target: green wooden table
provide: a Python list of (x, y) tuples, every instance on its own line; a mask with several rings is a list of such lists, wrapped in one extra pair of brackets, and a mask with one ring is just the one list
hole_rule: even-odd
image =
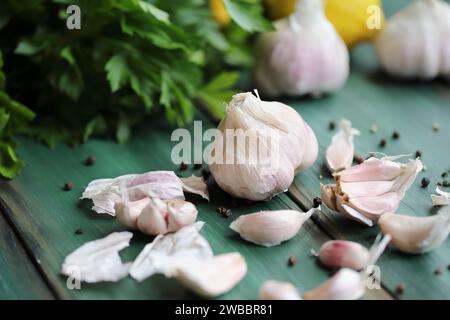
[[(230, 204), (230, 198), (210, 180), (211, 202), (192, 197), (200, 212), (198, 219), (207, 222), (201, 232), (210, 242), (216, 254), (238, 250), (246, 259), (249, 271), (243, 281), (221, 299), (255, 299), (262, 282), (267, 279), (290, 281), (302, 292), (315, 287), (329, 277), (329, 271), (321, 266), (310, 254), (311, 249), (318, 250), (323, 242), (333, 238), (355, 240), (369, 247), (378, 232), (378, 228), (367, 228), (326, 210), (307, 222), (295, 238), (277, 247), (263, 248), (242, 241), (228, 226), (238, 215), (265, 209), (299, 208), (305, 210), (311, 207), (313, 197), (319, 195), (319, 182), (332, 181), (324, 169), (324, 151), (334, 133), (328, 129), (328, 123), (346, 117), (364, 134), (356, 138), (356, 151), (364, 156), (375, 150), (392, 155), (410, 153), (420, 149), (428, 170), (420, 175), (402, 203), (399, 213), (421, 216), (433, 214), (429, 197), (442, 172), (450, 169), (450, 87), (448, 83), (434, 81), (429, 83), (393, 81), (380, 72), (371, 45), (363, 45), (352, 51), (352, 73), (344, 89), (335, 95), (318, 100), (306, 98), (283, 100), (298, 110), (312, 127), (318, 137), (320, 150), (319, 159), (312, 168), (298, 175), (289, 191), (268, 202), (241, 204), (233, 209), (233, 216), (227, 220), (215, 212), (218, 206)], [(104, 140), (94, 140), (73, 149), (61, 144), (52, 150), (28, 139), (20, 139), (19, 154), (28, 163), (22, 175), (14, 181), (0, 181), (0, 299), (166, 299), (197, 298), (175, 281), (157, 275), (139, 283), (128, 277), (116, 283), (82, 284), (81, 290), (68, 290), (65, 279), (59, 272), (64, 257), (85, 242), (97, 239), (122, 228), (114, 219), (92, 213), (89, 201), (80, 201), (79, 197), (85, 186), (93, 179), (152, 170), (176, 170), (180, 175), (200, 174), (200, 170), (179, 171), (169, 158), (173, 144), (170, 139), (171, 128), (156, 120), (135, 134), (128, 145), (120, 145)], [(367, 292), (366, 299), (450, 299), (450, 241), (446, 241), (441, 247), (428, 254), (417, 256), (406, 255), (389, 248), (379, 261), (382, 279), (382, 289)], [(130, 247), (121, 252), (124, 261), (131, 261), (151, 238), (135, 233)], [(394, 12), (408, 1), (397, 1), (386, 3), (388, 14)], [(91, 154), (98, 158), (94, 166), (83, 166), (84, 159)], [(433, 183), (426, 189), (420, 188), (420, 180), (425, 174)], [(204, 128), (216, 125), (199, 113), (196, 118), (202, 120)], [(62, 185), (69, 180), (75, 184), (72, 191), (62, 191)], [(291, 255), (297, 256), (297, 264), (291, 268), (286, 262)], [(405, 293), (398, 295), (395, 289), (400, 282), (406, 285)], [(368, 129), (375, 123), (380, 130), (373, 135)], [(393, 130), (400, 132), (400, 140), (391, 140)], [(385, 149), (378, 148), (381, 138), (388, 140)], [(441, 129), (436, 132), (431, 129), (434, 122), (440, 123)], [(440, 267), (444, 270), (439, 276), (433, 272)], [(82, 235), (75, 234), (76, 229), (82, 229)]]

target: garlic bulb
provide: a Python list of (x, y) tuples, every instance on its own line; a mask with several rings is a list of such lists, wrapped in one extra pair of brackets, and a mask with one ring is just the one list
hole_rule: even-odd
[[(252, 200), (266, 200), (281, 192), (285, 192), (291, 184), (296, 173), (309, 167), (315, 162), (318, 152), (318, 144), (314, 133), (310, 127), (294, 109), (282, 103), (263, 101), (248, 92), (235, 95), (227, 108), (227, 115), (218, 126), (219, 132), (214, 142), (209, 163), (210, 170), (217, 184), (226, 192), (236, 197)], [(242, 139), (232, 137), (236, 135), (244, 135)]]
[(382, 216), (379, 221), (379, 225), (383, 233), (388, 233), (392, 236), (392, 240), (391, 244), (396, 248), (401, 251), (409, 253), (418, 254), (428, 252), (439, 246), (442, 242), (446, 240), (450, 232), (450, 207), (446, 206), (439, 211), (437, 215), (425, 217), (419, 217), (400, 215), (392, 213), (388, 213)]
[(346, 81), (349, 71), (349, 58), (347, 47), (325, 15), (322, 0), (303, 0), (298, 2), (296, 10), (291, 16), (275, 23), (276, 31), (263, 34), (259, 40), (257, 48), (257, 56), (254, 77), (257, 87), (266, 95), (274, 96), (285, 94), (297, 96), (308, 94), (319, 95), (336, 91), (342, 87)]
[(242, 280), (247, 271), (247, 266), (244, 257), (235, 251), (234, 253), (221, 254), (208, 259), (197, 259), (187, 260), (177, 268), (176, 277), (183, 285), (197, 294), (203, 297), (215, 297), (225, 293), (230, 290)]
[(98, 213), (106, 213), (113, 216), (116, 216), (115, 206), (122, 203), (124, 197), (122, 193), (125, 191), (130, 202), (141, 200), (147, 197), (156, 197), (160, 199), (184, 199), (183, 191), (197, 194), (208, 200), (209, 200), (206, 184), (202, 178), (193, 176), (188, 178), (180, 178), (172, 171), (155, 171), (142, 174), (132, 174), (120, 176), (112, 179), (100, 179), (90, 182), (80, 199), (92, 199), (94, 206), (91, 208)]
[(325, 266), (335, 268), (347, 268), (357, 270), (361, 270), (366, 267), (369, 260), (369, 252), (366, 248), (359, 244), (351, 241), (337, 240), (331, 240), (333, 241), (328, 241), (321, 246), (319, 253), (319, 259)]
[(395, 161), (398, 157), (386, 157), (379, 159), (372, 157), (360, 164), (334, 174), (336, 185), (321, 185), (322, 195), (322, 199), (329, 208), (339, 212), (349, 218), (370, 226), (377, 221), (380, 216), (387, 212), (394, 212), (398, 207), (406, 192), (410, 187), (414, 181), (418, 173), (422, 170), (423, 166), (419, 159), (413, 160), (405, 164)]
[(355, 135), (359, 135), (361, 133), (356, 129), (352, 128), (352, 125), (350, 121), (346, 119), (342, 119), (340, 123), (340, 129), (338, 133), (333, 136), (332, 141), (330, 145), (326, 151), (326, 162), (329, 170), (333, 172), (338, 171), (349, 168), (352, 164), (354, 155), (354, 148), (353, 139)]
[(63, 263), (61, 273), (78, 280), (93, 283), (104, 281), (117, 281), (128, 275), (130, 264), (124, 264), (121, 259), (118, 252), (123, 249), (129, 246), (130, 240), (134, 234), (126, 232), (115, 232), (101, 239), (86, 243), (67, 256)]
[(302, 300), (302, 299), (297, 290), (295, 286), (290, 283), (270, 280), (264, 282), (260, 290), (259, 295), (259, 300)]
[(381, 63), (386, 71), (391, 75), (402, 78), (408, 78), (431, 79), (441, 76), (446, 77), (450, 79), (450, 51), (448, 48), (450, 29), (450, 5), (444, 1), (438, 0), (416, 0), (415, 2), (388, 20), (384, 30), (378, 36), (376, 40), (376, 50)]
[(230, 224), (231, 229), (239, 233), (242, 238), (250, 242), (263, 246), (269, 247), (277, 245), (294, 237), (298, 232), (305, 221), (308, 220), (315, 211), (320, 209), (314, 208), (305, 213), (293, 210), (263, 211), (251, 214), (242, 215)]
[(436, 191), (437, 195), (431, 195), (432, 202), (433, 206), (443, 206), (450, 205), (450, 193), (442, 191), (437, 186)]

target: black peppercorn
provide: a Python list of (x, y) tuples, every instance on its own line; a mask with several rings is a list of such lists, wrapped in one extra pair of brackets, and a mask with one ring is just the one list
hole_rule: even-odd
[(64, 191), (68, 191), (72, 190), (73, 186), (73, 183), (70, 181), (66, 182), (65, 181), (63, 188)]
[(419, 150), (417, 150), (415, 154), (415, 157), (418, 158), (422, 157), (422, 152)]
[(292, 266), (296, 264), (297, 260), (295, 256), (290, 256), (288, 259), (288, 265), (291, 266)]
[(387, 142), (385, 139), (382, 139), (379, 144), (380, 147), (383, 148), (386, 146)]
[(430, 184), (430, 180), (428, 178), (424, 177), (421, 181), (421, 184), (423, 188), (429, 187), (427, 186)]
[(314, 208), (318, 208), (322, 203), (322, 199), (318, 197), (315, 197), (313, 200), (313, 206)]
[(179, 169), (183, 171), (187, 169), (188, 167), (188, 166), (185, 162), (181, 162), (179, 168)]
[(394, 131), (392, 135), (392, 138), (395, 140), (399, 139), (400, 135), (397, 131)]
[(91, 155), (87, 157), (84, 162), (85, 165), (90, 166), (94, 165), (96, 162), (96, 157), (92, 155)]
[(336, 127), (336, 123), (334, 121), (330, 121), (329, 124), (329, 128), (330, 130), (334, 130)]

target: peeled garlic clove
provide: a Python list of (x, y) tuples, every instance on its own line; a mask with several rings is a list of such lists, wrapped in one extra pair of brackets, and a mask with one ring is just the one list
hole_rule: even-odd
[(117, 281), (128, 275), (129, 264), (124, 264), (121, 259), (118, 253), (121, 250), (129, 246), (129, 242), (133, 235), (133, 233), (124, 231), (126, 232), (114, 232), (104, 238), (86, 243), (74, 251), (66, 257), (63, 263), (61, 272), (65, 275), (84, 282), (92, 283), (104, 281)]
[(208, 259), (198, 259), (186, 260), (183, 264), (179, 265), (176, 274), (176, 278), (185, 286), (197, 294), (203, 297), (215, 297), (227, 292), (237, 285), (243, 278), (247, 271), (247, 266), (244, 257), (236, 252), (218, 255)]
[(342, 268), (335, 274), (321, 285), (318, 287), (308, 292), (304, 293), (303, 298), (306, 300), (355, 300), (361, 298), (365, 292), (364, 284), (362, 276), (359, 272), (346, 268)]
[(146, 234), (151, 235), (155, 235), (164, 234), (169, 232), (168, 221), (168, 213), (167, 204), (163, 201), (159, 199), (155, 198), (150, 200), (150, 201), (147, 205), (141, 212), (137, 219), (137, 226), (140, 231)]
[(267, 280), (269, 281), (264, 282), (260, 290), (259, 295), (259, 300), (302, 300), (302, 299), (297, 290), (295, 286), (290, 283), (271, 280)]
[(450, 193), (442, 191), (437, 186), (436, 191), (437, 195), (431, 195), (432, 202), (433, 206), (443, 206), (450, 205)]
[(378, 221), (379, 217), (388, 212), (396, 211), (407, 190), (411, 187), (418, 173), (422, 170), (423, 166), (419, 159), (411, 160), (405, 164), (396, 161), (400, 156), (397, 157), (371, 158), (360, 164), (338, 172), (333, 175), (337, 184), (321, 186), (323, 200), (328, 207), (341, 213), (345, 216), (372, 227), (374, 223)]
[(115, 208), (116, 216), (119, 222), (124, 226), (131, 229), (137, 229), (137, 221), (142, 211), (149, 203), (151, 200), (147, 197), (140, 200), (124, 203), (116, 203)]
[(388, 213), (382, 216), (379, 221), (379, 225), (383, 233), (389, 233), (392, 237), (392, 245), (399, 250), (404, 252), (416, 254), (428, 252), (440, 245), (448, 236), (450, 232), (450, 207), (446, 206), (439, 211), (437, 215), (425, 217), (419, 217), (400, 215), (392, 213)]
[(162, 273), (167, 277), (173, 277), (179, 264), (183, 263), (184, 259), (208, 259), (213, 256), (213, 252), (207, 240), (198, 233), (203, 226), (204, 222), (199, 221), (191, 225), (184, 227), (176, 232), (158, 236), (150, 243), (145, 246), (133, 263), (130, 269), (130, 274), (136, 281), (142, 281), (156, 273)]
[(168, 228), (169, 232), (173, 232), (178, 230), (184, 227), (192, 224), (195, 222), (198, 212), (198, 211), (194, 204), (183, 200), (175, 199), (167, 201), (167, 205), (168, 215), (167, 220)]
[(318, 156), (318, 145), (317, 140), (312, 130), (296, 111), (287, 105), (277, 102), (271, 102), (263, 101), (248, 92), (235, 95), (227, 108), (227, 116), (220, 122), (211, 152), (209, 162), (209, 167), (216, 182), (223, 190), (235, 197), (258, 201), (259, 200), (267, 200), (281, 192), (285, 192), (292, 183), (295, 173), (311, 166)]
[(349, 168), (352, 164), (354, 155), (354, 147), (353, 140), (355, 135), (359, 135), (361, 133), (356, 129), (352, 128), (352, 125), (350, 121), (346, 119), (342, 119), (340, 123), (340, 131), (333, 136), (332, 141), (330, 145), (326, 151), (326, 162), (329, 170), (333, 172), (338, 171)]
[(242, 238), (250, 242), (263, 246), (269, 247), (277, 245), (294, 237), (298, 232), (305, 221), (318, 209), (314, 208), (305, 213), (293, 210), (263, 211), (251, 214), (243, 215), (241, 216), (230, 224), (231, 229), (239, 233)]
[(369, 251), (364, 247), (356, 242), (339, 240), (331, 240), (333, 241), (328, 241), (320, 247), (319, 255), (319, 259), (325, 266), (335, 268), (348, 268), (356, 270), (361, 270), (365, 268), (369, 260)]
[[(199, 194), (208, 200), (207, 187), (202, 178), (196, 177), (192, 177), (182, 180), (172, 171), (154, 171), (141, 174), (132, 174), (120, 176), (112, 179), (100, 179), (90, 182), (80, 198), (93, 200), (93, 205), (92, 209), (98, 213), (105, 213), (116, 216), (115, 207), (118, 204), (123, 204), (123, 192), (126, 192), (127, 198), (130, 202), (141, 200), (145, 198), (174, 199), (184, 199), (184, 195), (183, 191)], [(127, 190), (120, 192), (121, 186)]]
[(295, 12), (287, 18), (274, 23), (276, 31), (263, 34), (260, 38), (257, 47), (257, 53), (254, 77), (257, 87), (266, 94), (274, 96), (285, 94), (297, 96), (307, 94), (319, 95), (336, 91), (344, 85), (349, 73), (349, 57), (347, 47), (325, 15), (322, 0), (301, 0), (298, 4)]
[(402, 78), (408, 78), (431, 79), (441, 76), (450, 78), (450, 51), (448, 48), (448, 41), (450, 30), (450, 5), (444, 1), (438, 0), (417, 0), (406, 8), (399, 12), (387, 21), (385, 28), (378, 36), (375, 43), (378, 56), (385, 70), (391, 75)]

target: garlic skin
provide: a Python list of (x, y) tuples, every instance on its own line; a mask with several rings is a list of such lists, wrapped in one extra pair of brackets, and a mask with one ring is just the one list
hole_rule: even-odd
[(364, 295), (365, 291), (362, 275), (358, 272), (354, 270), (346, 268), (342, 268), (334, 275), (318, 287), (303, 294), (303, 298), (306, 300), (353, 300), (360, 299)]
[[(98, 179), (90, 182), (83, 193), (80, 199), (92, 199), (94, 206), (91, 208), (98, 213), (105, 213), (113, 216), (117, 215), (115, 209), (117, 205), (123, 204), (123, 199), (127, 199), (131, 202), (154, 197), (161, 199), (185, 199), (183, 191), (197, 194), (208, 200), (209, 200), (206, 183), (201, 177), (180, 178), (172, 171), (153, 171), (142, 174), (133, 174), (125, 175), (110, 179)], [(126, 197), (123, 195), (125, 191)]]
[(283, 94), (298, 96), (309, 94), (316, 96), (337, 91), (344, 85), (349, 73), (349, 56), (347, 47), (325, 15), (322, 0), (301, 0), (298, 4), (295, 12), (289, 17), (274, 23), (276, 31), (263, 34), (258, 41), (256, 63), (254, 71), (254, 78), (257, 88), (267, 95), (276, 96)]
[(66, 257), (62, 265), (61, 273), (67, 276), (89, 283), (93, 283), (105, 281), (114, 282), (119, 280), (127, 276), (130, 265), (129, 263), (123, 263), (118, 252), (123, 249), (129, 246), (130, 240), (134, 234), (126, 232), (115, 232), (101, 239), (85, 243)]
[(230, 228), (240, 234), (242, 238), (250, 242), (263, 246), (269, 247), (277, 245), (294, 237), (298, 232), (305, 221), (308, 220), (315, 211), (319, 209), (314, 208), (305, 213), (293, 210), (263, 211), (251, 214), (242, 215), (230, 224)]
[(436, 189), (436, 191), (437, 195), (431, 195), (432, 202), (433, 206), (443, 206), (450, 205), (450, 193), (440, 190), (438, 186)]
[(337, 211), (349, 218), (372, 227), (375, 221), (376, 223), (380, 216), (388, 212), (395, 212), (399, 206), (406, 193), (423, 167), (422, 163), (419, 159), (411, 160), (405, 164), (394, 161), (402, 156), (395, 157), (386, 157), (379, 159), (373, 157), (366, 160), (361, 164), (352, 167), (334, 174), (336, 185), (321, 185), (321, 196), (323, 201), (329, 208)]
[(418, 217), (394, 214), (395, 213), (388, 213), (382, 216), (379, 221), (379, 225), (383, 233), (388, 233), (392, 236), (392, 240), (391, 244), (397, 249), (404, 252), (414, 254), (419, 254), (431, 251), (440, 245), (446, 240), (450, 232), (450, 207), (446, 206), (439, 211), (437, 215), (425, 217)]
[[(296, 173), (311, 166), (317, 158), (318, 152), (318, 144), (315, 134), (309, 126), (295, 110), (283, 103), (263, 101), (248, 92), (235, 95), (227, 108), (227, 114), (218, 127), (221, 134), (217, 136), (212, 147), (209, 162), (209, 168), (217, 184), (225, 191), (235, 197), (256, 201), (270, 199), (277, 194), (286, 191), (292, 183)], [(245, 144), (245, 146), (231, 148), (227, 147), (227, 142), (237, 145), (234, 141), (227, 141), (226, 134), (231, 132), (235, 134), (241, 132), (241, 128), (250, 141), (254, 141), (256, 145)], [(226, 163), (225, 159), (235, 159), (232, 163)], [(260, 149), (255, 155), (253, 151), (256, 146)]]
[(346, 119), (342, 119), (340, 122), (340, 129), (338, 133), (333, 136), (332, 141), (326, 151), (326, 160), (327, 166), (331, 172), (334, 172), (349, 168), (352, 164), (354, 155), (354, 147), (353, 140), (355, 135), (359, 135), (360, 131), (356, 129), (352, 128), (352, 125), (350, 121)]
[(264, 282), (260, 290), (258, 299), (263, 300), (302, 300), (302, 299), (297, 290), (295, 286), (290, 283), (270, 280)]
[(388, 20), (384, 30), (378, 36), (375, 41), (376, 51), (383, 67), (390, 74), (396, 77), (409, 79), (414, 78), (429, 80), (442, 76), (450, 79), (450, 51), (448, 46), (450, 34), (450, 5), (444, 1), (438, 0), (417, 0), (409, 6), (398, 13)]
[(175, 277), (186, 287), (202, 297), (211, 298), (221, 295), (227, 292), (237, 285), (244, 277), (247, 272), (247, 267), (244, 257), (237, 252), (232, 252), (215, 256), (209, 259), (203, 260), (196, 259), (186, 260), (178, 266)]
[(332, 240), (328, 241), (321, 246), (319, 253), (319, 259), (321, 263), (328, 267), (335, 268), (347, 268), (355, 270), (361, 270), (366, 267), (370, 257), (369, 252), (367, 249), (358, 243), (350, 241), (338, 240)]

